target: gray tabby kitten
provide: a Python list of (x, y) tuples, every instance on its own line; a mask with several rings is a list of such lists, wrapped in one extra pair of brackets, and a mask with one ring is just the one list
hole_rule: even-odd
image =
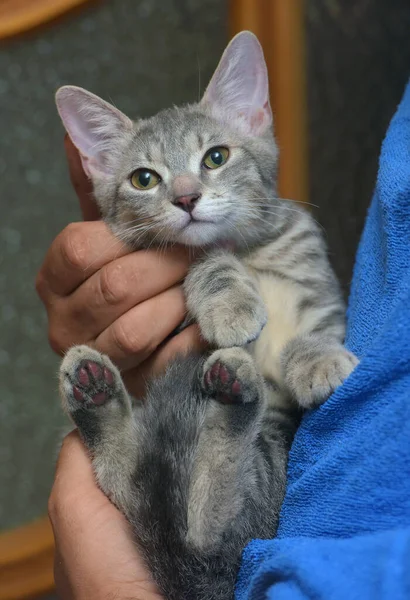
[(274, 536), (284, 492), (287, 453), (295, 425), (294, 407), (310, 408), (323, 402), (348, 376), (358, 361), (342, 346), (345, 330), (343, 301), (318, 227), (306, 211), (276, 197), (275, 180), (278, 153), (273, 136), (266, 67), (260, 45), (253, 35), (245, 31), (232, 39), (200, 103), (163, 111), (151, 118), (133, 122), (111, 105), (83, 89), (67, 86), (57, 92), (57, 106), (67, 131), (80, 152), (84, 168), (93, 183), (95, 196), (104, 218), (115, 234), (136, 248), (179, 243), (204, 248), (203, 257), (192, 266), (184, 284), (189, 318), (198, 323), (203, 336), (216, 350), (207, 357), (191, 356), (178, 358), (162, 377), (150, 384), (145, 402), (132, 403), (116, 368), (107, 357), (86, 346), (73, 347), (62, 361), (60, 383), (64, 407), (78, 428), (91, 454), (98, 484), (128, 518), (134, 528), (138, 544), (162, 592), (170, 599), (231, 599), (242, 548), (252, 538)]

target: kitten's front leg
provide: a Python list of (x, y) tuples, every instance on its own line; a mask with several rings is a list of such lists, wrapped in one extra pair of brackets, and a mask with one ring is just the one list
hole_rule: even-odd
[(360, 361), (335, 338), (313, 334), (299, 335), (289, 342), (283, 351), (281, 359), (285, 384), (298, 404), (304, 408), (312, 408), (324, 402), (344, 381), (350, 374)]
[(189, 313), (199, 325), (202, 334), (205, 340), (214, 345), (221, 348), (227, 347), (242, 346), (257, 339), (267, 320), (267, 312), (256, 285), (240, 261), (232, 254), (224, 250), (219, 250), (213, 252), (193, 265), (185, 281), (185, 293)]
[(60, 367), (60, 392), (64, 410), (76, 425), (83, 440), (90, 453), (97, 481), (103, 492), (127, 515), (131, 514), (133, 504), (132, 477), (136, 467), (138, 437), (135, 430), (136, 425), (130, 400), (119, 372), (108, 357), (87, 346), (83, 345), (74, 347), (67, 353)]

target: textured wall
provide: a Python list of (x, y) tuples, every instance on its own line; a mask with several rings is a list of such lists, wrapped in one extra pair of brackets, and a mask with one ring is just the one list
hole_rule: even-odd
[(79, 213), (68, 181), (62, 147), (63, 131), (56, 114), (53, 98), (54, 90), (63, 83), (71, 83), (86, 87), (114, 103), (130, 115), (147, 115), (167, 105), (197, 99), (200, 67), (202, 88), (215, 66), (226, 40), (226, 2), (219, 0), (166, 0), (110, 0), (28, 37), (3, 44), (0, 48), (0, 398), (0, 529), (19, 524), (44, 512), (56, 454), (56, 446), (65, 422), (61, 415), (56, 392), (56, 361), (48, 347), (45, 330), (46, 319), (34, 291), (35, 274), (53, 237), (70, 221), (79, 219)]
[(350, 281), (354, 255), (374, 186), (380, 144), (389, 121), (403, 92), (406, 80), (410, 75), (410, 0), (306, 0), (308, 54), (311, 202), (319, 205), (316, 215), (326, 230), (331, 250), (331, 257), (346, 290)]

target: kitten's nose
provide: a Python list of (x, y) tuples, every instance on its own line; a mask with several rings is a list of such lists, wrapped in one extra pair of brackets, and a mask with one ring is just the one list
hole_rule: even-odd
[(191, 193), (193, 194), (182, 195), (177, 197), (173, 199), (173, 204), (177, 206), (183, 210), (190, 213), (192, 212), (198, 200), (200, 199), (201, 195), (200, 193)]

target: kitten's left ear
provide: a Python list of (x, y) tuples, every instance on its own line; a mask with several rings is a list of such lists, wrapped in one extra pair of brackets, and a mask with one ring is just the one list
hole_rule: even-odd
[(253, 135), (262, 135), (272, 124), (272, 114), (269, 102), (269, 85), (266, 64), (261, 46), (255, 35), (248, 31), (243, 31), (235, 36), (227, 47), (209, 84), (202, 99), (201, 103), (210, 106), (215, 114), (234, 121), (247, 133)]

